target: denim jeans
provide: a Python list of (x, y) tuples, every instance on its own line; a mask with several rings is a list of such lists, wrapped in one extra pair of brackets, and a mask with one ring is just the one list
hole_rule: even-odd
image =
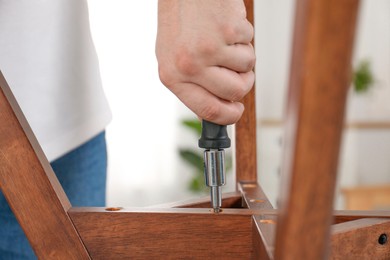
[[(51, 163), (51, 165), (70, 201), (73, 206), (105, 206), (105, 201), (107, 158), (105, 132), (101, 133), (84, 144)], [(8, 205), (1, 191), (0, 194), (0, 260), (36, 259), (27, 239)]]

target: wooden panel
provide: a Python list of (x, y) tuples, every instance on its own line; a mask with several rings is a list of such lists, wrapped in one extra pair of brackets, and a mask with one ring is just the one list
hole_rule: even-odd
[[(236, 141), (235, 144), (235, 157), (236, 179), (236, 183), (243, 181), (250, 181), (257, 182), (257, 165), (256, 130), (256, 120), (255, 97), (255, 86), (252, 89), (241, 102), (245, 105), (245, 110), (240, 120), (236, 123), (235, 130)], [(247, 18), (253, 25), (254, 17), (253, 0), (244, 0), (247, 10)]]
[(274, 259), (275, 237), (276, 232), (277, 216), (275, 215), (257, 215), (253, 217), (253, 244), (254, 248), (253, 253), (253, 259)]
[(389, 210), (383, 211), (384, 210), (368, 211), (348, 210), (340, 210), (334, 212), (334, 221), (332, 221), (336, 224), (360, 219), (365, 218), (390, 218), (390, 212)]
[[(252, 218), (252, 232), (253, 252), (252, 259), (273, 259), (274, 241), (275, 235), (276, 213), (268, 199), (259, 184), (255, 182), (242, 182), (238, 184), (238, 189), (242, 194), (242, 198), (243, 206), (249, 209), (254, 210), (259, 210), (259, 214), (254, 215)], [(268, 210), (269, 215), (263, 210)]]
[[(168, 203), (157, 205), (152, 206), (147, 208), (203, 208), (211, 208), (210, 196), (205, 197), (201, 198), (187, 200), (178, 202)], [(229, 193), (223, 193), (222, 196), (222, 208), (242, 208), (242, 200), (241, 193), (237, 192), (233, 192)]]
[(296, 7), (296, 16), (292, 55), (290, 82), (286, 112), (286, 133), (284, 139), (284, 154), (282, 166), (282, 180), (280, 212), (277, 229), (275, 259), (325, 259), (328, 253), (329, 229), (332, 219), (332, 209), (339, 151), (347, 90), (350, 84), (351, 72), (351, 60), (358, 4), (358, 0), (298, 0)]
[(242, 209), (224, 209), (221, 213), (215, 214), (209, 209), (141, 209), (137, 211), (124, 209), (108, 212), (101, 208), (72, 208), (69, 213), (93, 259), (241, 259), (250, 259), (252, 247), (252, 226), (251, 211)]
[(238, 188), (239, 190), (242, 194), (242, 199), (243, 207), (245, 207), (251, 209), (273, 209), (273, 208), (267, 197), (257, 182), (246, 182), (244, 183), (242, 182), (238, 184)]
[(0, 186), (5, 197), (27, 236), (37, 256), (42, 259), (90, 259), (73, 225), (66, 212), (71, 207), (67, 198), (35, 138), (1, 73), (0, 74), (0, 149)]
[(385, 219), (372, 218), (368, 219), (361, 219), (332, 226), (332, 236), (331, 245), (332, 243), (331, 259), (338, 259), (342, 260), (347, 259), (390, 259), (390, 235), (390, 219)]

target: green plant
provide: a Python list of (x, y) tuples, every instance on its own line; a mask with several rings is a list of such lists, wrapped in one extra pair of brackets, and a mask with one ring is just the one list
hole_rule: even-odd
[[(188, 185), (189, 189), (194, 192), (200, 193), (201, 192), (205, 192), (208, 190), (204, 182), (204, 172), (203, 151), (196, 146), (196, 148), (180, 148), (179, 153), (180, 157), (189, 165), (190, 165), (193, 170), (193, 176)], [(188, 119), (180, 121), (182, 125), (193, 132), (195, 137), (199, 138), (201, 134), (201, 122), (197, 119)], [(225, 161), (226, 169), (227, 171), (232, 168), (232, 160), (230, 155), (226, 155)], [(194, 147), (197, 143), (196, 138), (194, 141)]]
[(367, 60), (362, 60), (357, 66), (353, 73), (353, 83), (354, 89), (356, 93), (364, 93), (368, 91), (373, 85), (374, 81), (374, 77), (371, 68), (370, 62)]

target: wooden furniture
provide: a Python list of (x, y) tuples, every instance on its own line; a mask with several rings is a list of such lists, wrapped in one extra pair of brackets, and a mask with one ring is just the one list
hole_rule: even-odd
[(344, 188), (342, 189), (342, 193), (345, 201), (345, 205), (346, 205), (345, 209), (350, 210), (390, 210), (390, 185), (369, 185), (365, 186), (360, 186)]
[[(387, 240), (390, 224), (390, 212), (360, 211), (333, 211), (332, 206), (346, 94), (350, 78), (350, 64), (358, 5), (358, 0), (297, 0), (292, 66), (286, 118), (286, 133), (284, 141), (283, 185), (279, 210), (273, 208), (257, 182), (256, 163), (256, 130), (254, 90), (245, 98), (246, 112), (236, 127), (236, 160), (237, 192), (224, 195), (222, 212), (217, 214), (211, 212), (208, 199), (183, 202), (155, 208), (75, 208), (71, 206), (14, 98), (4, 78), (0, 75), (0, 186), (39, 259), (302, 259), (390, 259), (390, 246)], [(246, 0), (249, 17), (253, 20), (253, 0)]]

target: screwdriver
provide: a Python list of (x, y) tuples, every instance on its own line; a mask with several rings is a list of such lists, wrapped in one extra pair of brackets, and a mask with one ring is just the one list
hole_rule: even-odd
[(198, 144), (200, 148), (204, 148), (204, 166), (205, 182), (206, 186), (210, 187), (211, 205), (215, 213), (219, 212), (222, 205), (222, 186), (226, 184), (225, 177), (225, 153), (224, 148), (229, 148), (231, 144), (231, 141), (227, 133), (227, 126), (215, 124), (206, 120), (202, 120), (202, 132)]

